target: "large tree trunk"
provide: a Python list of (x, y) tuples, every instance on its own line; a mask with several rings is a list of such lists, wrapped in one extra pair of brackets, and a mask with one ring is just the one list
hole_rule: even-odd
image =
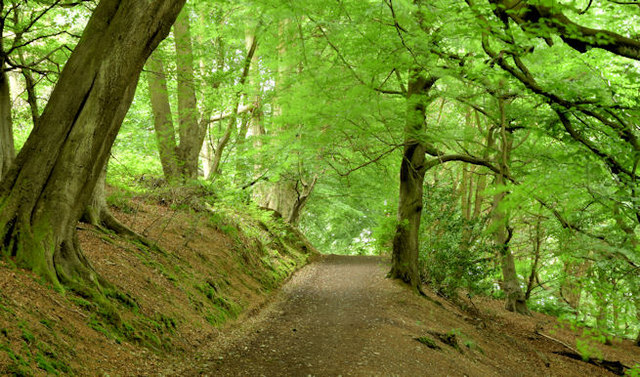
[(405, 128), (404, 152), (400, 170), (400, 181), (398, 215), (398, 223), (393, 241), (392, 267), (389, 273), (389, 277), (401, 280), (420, 292), (421, 281), (418, 269), (419, 233), (420, 223), (423, 204), (423, 188), (425, 172), (425, 156), (426, 150), (423, 139), (425, 124), (425, 113), (426, 109), (425, 96), (436, 80), (435, 78), (426, 78), (419, 71), (411, 70), (407, 96), (407, 118)]
[(88, 285), (99, 287), (101, 282), (80, 250), (76, 230), (76, 224), (88, 205), (115, 138), (132, 100), (140, 72), (150, 53), (167, 34), (185, 0), (102, 0), (95, 10), (79, 42), (67, 63), (40, 119), (38, 127), (33, 131), (16, 159), (15, 169), (11, 169), (0, 185), (0, 200), (2, 207), (0, 218), (0, 234), (3, 255), (12, 256), (20, 266), (31, 269), (56, 284), (62, 283), (84, 288)]
[(169, 183), (179, 178), (178, 165), (176, 153), (177, 147), (175, 132), (169, 99), (166, 75), (163, 62), (160, 56), (153, 54), (149, 59), (147, 63), (147, 79), (149, 88), (151, 105), (154, 121), (154, 128), (162, 167), (165, 178)]

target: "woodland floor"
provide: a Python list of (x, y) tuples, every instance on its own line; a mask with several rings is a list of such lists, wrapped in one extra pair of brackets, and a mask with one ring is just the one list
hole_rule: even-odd
[[(375, 257), (355, 257), (329, 255), (296, 273), (270, 305), (202, 350), (200, 360), (176, 374), (181, 375), (220, 376), (605, 376), (616, 375), (601, 367), (557, 354), (569, 350), (561, 342), (575, 347), (576, 335), (568, 330), (558, 327), (554, 318), (545, 315), (521, 316), (504, 311), (499, 301), (474, 298), (474, 304), (482, 309), (470, 314), (433, 295), (427, 299), (419, 297), (385, 276), (388, 267), (384, 259)], [(612, 346), (599, 345), (604, 359), (620, 361), (629, 367), (640, 361), (640, 349), (627, 341), (614, 341)], [(436, 348), (432, 349), (415, 339), (425, 335)], [(455, 334), (450, 346), (441, 340), (439, 335)], [(555, 338), (550, 340), (539, 333)]]

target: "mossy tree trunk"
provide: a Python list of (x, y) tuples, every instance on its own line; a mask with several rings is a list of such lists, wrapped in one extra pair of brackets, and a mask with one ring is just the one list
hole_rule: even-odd
[(140, 72), (150, 53), (167, 34), (185, 0), (102, 0), (94, 11), (81, 39), (69, 59), (35, 129), (31, 134), (17, 157), (14, 165), (0, 185), (0, 237), (2, 241), (2, 254), (15, 260), (19, 266), (31, 269), (57, 285), (62, 284), (84, 287), (88, 285), (99, 288), (102, 282), (84, 256), (79, 246), (75, 227), (88, 205), (113, 143), (132, 100)]
[(411, 69), (407, 95), (407, 116), (405, 130), (404, 150), (400, 171), (400, 181), (398, 215), (398, 223), (393, 241), (392, 266), (389, 277), (401, 280), (420, 292), (421, 282), (418, 269), (419, 235), (420, 223), (423, 205), (423, 187), (426, 168), (426, 148), (423, 140), (425, 127), (426, 95), (435, 82), (435, 78), (425, 76), (417, 70)]

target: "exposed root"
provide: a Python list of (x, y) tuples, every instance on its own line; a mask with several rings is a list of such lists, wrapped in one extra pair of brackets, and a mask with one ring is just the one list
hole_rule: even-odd
[(137, 233), (114, 217), (107, 207), (106, 203), (100, 203), (97, 205), (91, 206), (87, 208), (81, 220), (89, 224), (94, 226), (103, 233), (114, 234), (130, 241), (138, 243), (149, 249), (162, 254), (167, 254), (163, 249), (154, 242), (141, 234)]
[(536, 331), (536, 335), (537, 334), (545, 338), (563, 346), (568, 351), (557, 351), (553, 353), (592, 364), (605, 369), (617, 375), (621, 376), (625, 375), (627, 369), (631, 369), (619, 361), (599, 360), (590, 358), (585, 360), (580, 354), (578, 350), (559, 340), (538, 331)]

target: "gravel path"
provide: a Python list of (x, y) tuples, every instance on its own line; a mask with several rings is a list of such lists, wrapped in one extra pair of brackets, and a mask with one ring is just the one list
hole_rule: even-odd
[(375, 257), (355, 257), (330, 255), (298, 272), (284, 288), (281, 297), (255, 326), (252, 334), (238, 340), (222, 354), (216, 356), (208, 362), (209, 370), (200, 373), (215, 376), (319, 376), (424, 375), (425, 367), (413, 354), (424, 354), (419, 343), (412, 339), (412, 334), (388, 330), (389, 326), (401, 331), (401, 324), (392, 319), (387, 310), (404, 290), (383, 277), (388, 269), (383, 259)]
[[(194, 376), (306, 377), (311, 376), (405, 376), (409, 377), (436, 376), (480, 377), (497, 376), (573, 376), (610, 376), (606, 370), (556, 354), (561, 346), (537, 335), (534, 329), (549, 318), (539, 314), (536, 318), (505, 312), (500, 301), (485, 300), (484, 304), (492, 314), (484, 314), (485, 319), (471, 317), (432, 295), (430, 300), (421, 298), (399, 283), (384, 277), (389, 267), (385, 259), (374, 257), (328, 255), (297, 272), (272, 301), (269, 305), (240, 321), (236, 327), (224, 329), (216, 340), (204, 346), (197, 360), (183, 360), (179, 369), (161, 375)], [(420, 336), (428, 336), (437, 347), (431, 348), (415, 340)], [(437, 335), (455, 334), (455, 348)]]

